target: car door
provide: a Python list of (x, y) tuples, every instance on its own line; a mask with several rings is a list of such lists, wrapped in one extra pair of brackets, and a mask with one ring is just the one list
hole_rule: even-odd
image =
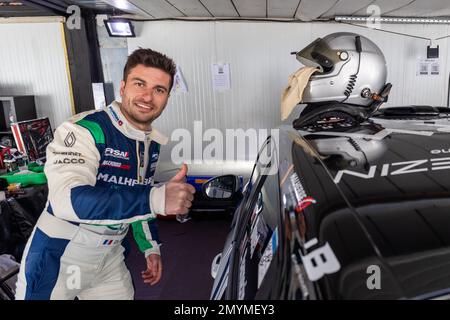
[(236, 238), (238, 233), (241, 232), (241, 228), (243, 221), (247, 216), (246, 212), (253, 206), (255, 205), (255, 197), (261, 188), (262, 183), (265, 178), (264, 175), (267, 158), (264, 153), (271, 144), (271, 136), (264, 143), (261, 148), (249, 179), (243, 189), (243, 197), (233, 217), (230, 228), (230, 232), (225, 242), (225, 244), (221, 254), (217, 255), (213, 264), (217, 271), (214, 277), (215, 278), (210, 299), (219, 300), (224, 298), (228, 298), (229, 294), (228, 286), (231, 280), (230, 277), (230, 263), (235, 250)]
[(269, 136), (259, 153), (252, 176), (249, 195), (241, 210), (236, 224), (233, 242), (233, 248), (230, 259), (230, 265), (227, 295), (227, 299), (255, 299), (263, 288), (267, 295), (276, 292), (277, 282), (273, 277), (278, 263), (277, 254), (280, 218), (278, 172), (277, 168), (278, 162), (276, 140)]

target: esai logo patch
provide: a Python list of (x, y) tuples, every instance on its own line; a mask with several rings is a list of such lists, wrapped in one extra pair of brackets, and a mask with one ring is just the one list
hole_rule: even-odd
[(110, 148), (106, 148), (105, 151), (105, 156), (110, 157), (126, 160), (129, 160), (129, 152), (127, 151), (123, 151), (117, 150)]

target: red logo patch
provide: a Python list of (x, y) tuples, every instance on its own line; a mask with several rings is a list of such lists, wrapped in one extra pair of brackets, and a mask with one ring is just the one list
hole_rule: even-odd
[(316, 202), (316, 200), (311, 197), (307, 197), (305, 198), (299, 202), (295, 208), (295, 212), (298, 213), (300, 213), (301, 212), (312, 204), (315, 204)]

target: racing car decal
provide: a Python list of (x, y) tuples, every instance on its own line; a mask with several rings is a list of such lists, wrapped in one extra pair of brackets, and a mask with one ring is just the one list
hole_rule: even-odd
[[(328, 242), (322, 246), (312, 251), (305, 255), (300, 254), (304, 267), (308, 277), (312, 281), (316, 281), (320, 279), (325, 275), (334, 273), (339, 271), (341, 267), (339, 262)], [(305, 250), (317, 244), (318, 242), (317, 237), (304, 244)]]
[[(390, 175), (410, 174), (430, 171), (441, 170), (446, 170), (450, 169), (450, 158), (449, 157), (445, 158), (437, 158), (417, 160), (398, 162), (393, 163), (389, 164), (385, 164), (381, 165), (381, 170), (379, 176), (384, 177)], [(345, 174), (364, 179), (370, 179), (375, 178), (378, 166), (379, 165), (372, 165), (367, 173), (363, 173), (345, 169), (346, 170), (339, 170), (334, 178), (334, 182), (337, 184), (341, 181), (344, 174)], [(396, 167), (396, 169), (392, 170), (392, 167)]]

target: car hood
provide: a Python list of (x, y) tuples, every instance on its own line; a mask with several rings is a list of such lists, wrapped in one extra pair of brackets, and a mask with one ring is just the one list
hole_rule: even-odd
[(293, 159), (308, 195), (317, 200), (313, 210), (304, 212), (307, 226), (306, 239), (317, 237), (323, 242), (329, 243), (340, 264), (339, 272), (326, 275), (321, 283), (324, 291), (330, 298), (426, 298), (442, 296), (450, 292), (450, 193), (450, 126), (448, 121), (396, 120), (377, 118), (357, 126), (337, 131), (299, 132), (303, 142), (293, 145)]

